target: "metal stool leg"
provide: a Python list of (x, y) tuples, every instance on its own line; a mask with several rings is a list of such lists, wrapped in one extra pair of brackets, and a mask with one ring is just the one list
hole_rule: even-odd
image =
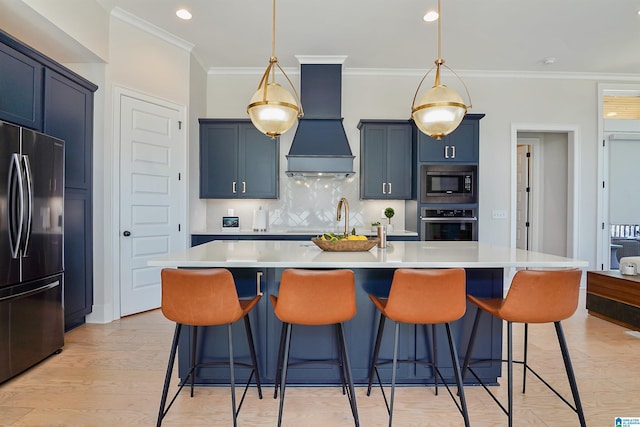
[(398, 353), (399, 328), (400, 324), (395, 321), (394, 349), (393, 353), (392, 376), (392, 380), (390, 397), (389, 410), (389, 427), (392, 427), (392, 421), (394, 400), (395, 388)]
[(369, 373), (369, 378), (367, 392), (367, 396), (370, 396), (373, 379), (374, 374), (376, 370), (376, 366), (378, 359), (381, 342), (385, 321), (385, 316), (380, 312), (380, 319), (375, 343)]
[(454, 369), (455, 379), (457, 384), (459, 400), (460, 400), (460, 407), (464, 422), (465, 427), (469, 427), (469, 420), (467, 407), (464, 392), (464, 388), (458, 357), (457, 350), (451, 334), (450, 324), (446, 323), (445, 325), (447, 333), (450, 351), (452, 362)]
[(438, 369), (437, 351), (436, 326), (437, 325), (433, 324), (431, 325), (432, 335), (432, 342), (433, 360), (432, 360), (434, 367), (435, 393), (436, 397), (438, 394), (438, 376), (436, 372), (435, 371)]
[(528, 365), (527, 365), (528, 343), (528, 325), (526, 322), (524, 325), (524, 345), (523, 366), (523, 385), (522, 392), (524, 395), (526, 388), (526, 376)]
[(235, 386), (234, 363), (233, 351), (232, 334), (232, 324), (228, 324), (228, 348), (229, 356), (230, 378), (231, 400), (232, 404), (233, 426), (236, 427), (237, 425), (237, 416), (236, 405)]
[(197, 344), (197, 340), (198, 326), (191, 326), (192, 336), (192, 342), (190, 360), (191, 360), (190, 371), (190, 394), (192, 398), (194, 395), (194, 384), (196, 369), (196, 358)]
[(278, 388), (280, 387), (280, 383), (282, 367), (282, 363), (284, 347), (287, 328), (287, 324), (283, 322), (281, 330), (281, 334), (277, 362), (274, 390), (274, 399), (276, 399), (278, 394)]
[(508, 357), (507, 361), (508, 365), (507, 373), (508, 389), (508, 408), (507, 410), (508, 414), (508, 426), (511, 427), (513, 426), (513, 362), (512, 335), (513, 323), (509, 321), (507, 323), (507, 347)]
[(245, 329), (249, 346), (250, 354), (256, 378), (256, 387), (257, 385), (259, 399), (262, 399), (262, 393), (261, 386), (260, 373), (254, 343), (250, 322), (248, 315), (244, 317)]
[(335, 331), (334, 331), (335, 335), (337, 347), (339, 349), (337, 359), (342, 387), (342, 392), (344, 396), (347, 392), (347, 383), (345, 375), (345, 368), (344, 355), (342, 349), (342, 344), (339, 324), (334, 324)]
[(578, 391), (577, 385), (568, 350), (562, 327), (560, 322), (554, 322), (555, 327), (565, 367), (575, 404), (575, 410), (578, 416), (581, 427), (586, 427), (586, 422)]
[(471, 358), (473, 348), (475, 344), (475, 341), (480, 318), (482, 314), (482, 310), (479, 308), (477, 308), (472, 329), (463, 364), (461, 368), (462, 372), (462, 379), (464, 383), (465, 376), (467, 372)]
[(348, 383), (348, 395), (351, 408), (354, 419), (355, 426), (359, 427), (359, 418), (357, 408), (356, 398), (354, 385), (352, 376), (348, 354), (344, 332), (344, 327), (342, 323), (340, 323), (336, 325), (337, 327), (337, 331), (339, 336), (341, 352), (343, 359), (345, 368), (344, 372)]
[(176, 354), (182, 325), (180, 324), (176, 324), (174, 335), (171, 346), (170, 354), (168, 364), (164, 382), (160, 406), (157, 422), (157, 427), (160, 427), (163, 419), (169, 408), (165, 409), (166, 399), (167, 401), (168, 390), (175, 361)]
[(282, 417), (285, 394), (286, 384), (286, 378), (287, 372), (290, 346), (292, 325), (290, 324), (286, 324), (285, 344), (284, 345), (282, 363), (281, 371), (280, 388), (280, 397), (278, 417), (278, 427), (282, 426)]

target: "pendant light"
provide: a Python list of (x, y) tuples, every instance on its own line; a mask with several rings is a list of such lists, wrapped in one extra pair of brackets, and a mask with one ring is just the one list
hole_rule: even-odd
[[(272, 53), (267, 67), (259, 83), (257, 91), (253, 95), (247, 108), (247, 112), (254, 126), (262, 133), (274, 138), (289, 130), (294, 124), (296, 119), (303, 116), (302, 106), (297, 92), (289, 78), (281, 67), (275, 54), (275, 33), (276, 11), (276, 0), (273, 0), (272, 37)], [(295, 97), (290, 92), (275, 81), (276, 66), (284, 76), (293, 90)]]
[[(464, 83), (456, 73), (444, 64), (445, 62), (441, 55), (441, 25), (440, 0), (436, 3), (438, 8), (437, 41), (438, 57), (435, 61), (435, 65), (423, 76), (415, 93), (412, 104), (412, 117), (417, 127), (427, 135), (438, 140), (451, 133), (459, 126), (471, 104), (469, 93)], [(441, 67), (447, 68), (462, 82), (470, 102), (467, 106), (461, 96), (454, 90), (441, 83)], [(418, 93), (424, 81), (434, 68), (436, 69), (434, 86), (420, 97), (416, 106)]]

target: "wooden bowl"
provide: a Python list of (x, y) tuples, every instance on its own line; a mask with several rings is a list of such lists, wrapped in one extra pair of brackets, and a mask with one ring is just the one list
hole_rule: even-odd
[(323, 240), (319, 238), (312, 238), (311, 241), (324, 251), (344, 252), (367, 251), (374, 247), (378, 242), (379, 238), (373, 238), (366, 240), (352, 240), (342, 239), (336, 242), (332, 242), (327, 240)]

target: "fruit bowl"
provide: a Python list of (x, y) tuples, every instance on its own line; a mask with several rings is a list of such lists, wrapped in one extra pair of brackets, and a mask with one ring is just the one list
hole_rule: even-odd
[(364, 240), (353, 240), (341, 239), (337, 241), (323, 240), (319, 238), (312, 238), (311, 241), (321, 249), (325, 251), (343, 252), (356, 251), (367, 251), (374, 247), (378, 242), (379, 238), (375, 238)]

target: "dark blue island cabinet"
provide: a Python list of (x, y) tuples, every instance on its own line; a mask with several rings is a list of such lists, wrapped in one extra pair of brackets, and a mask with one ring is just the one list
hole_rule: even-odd
[(85, 322), (85, 316), (91, 312), (93, 301), (92, 196), (93, 99), (97, 86), (47, 57), (0, 31), (0, 119), (36, 130), (63, 140), (65, 153), (64, 234), (64, 305), (65, 329), (68, 330)]
[(413, 178), (412, 173), (413, 151), (413, 128), (410, 121), (394, 120), (361, 120), (358, 125), (360, 132), (361, 159), (360, 164), (360, 199), (411, 199)]
[(259, 132), (248, 119), (200, 119), (200, 198), (258, 198), (263, 199), (278, 198), (279, 148), (279, 138), (272, 139)]
[(479, 159), (479, 121), (485, 114), (467, 114), (457, 129), (447, 136), (438, 141), (418, 131), (418, 158), (419, 162), (437, 163), (465, 163), (477, 164)]
[[(273, 384), (275, 380), (277, 354), (282, 324), (275, 316), (269, 298), (270, 294), (277, 295), (283, 268), (231, 268), (240, 297), (250, 297), (261, 291), (264, 295), (250, 315), (261, 375), (263, 383)], [(355, 383), (362, 385), (367, 383), (369, 366), (379, 315), (368, 297), (369, 293), (384, 297), (388, 295), (394, 269), (371, 268), (367, 269), (354, 269), (355, 274), (358, 311), (356, 316), (344, 325), (349, 355)], [(292, 334), (291, 362), (298, 358), (336, 358), (337, 348), (331, 326), (301, 326), (295, 325)], [(400, 349), (399, 358), (433, 358), (431, 327), (407, 325), (401, 325)], [(310, 385), (339, 384), (340, 380), (338, 369), (333, 365), (320, 364), (314, 365), (305, 364), (290, 367), (286, 382), (291, 384)], [(484, 297), (502, 297), (503, 283), (503, 268), (498, 268), (467, 269), (467, 292)], [(479, 330), (480, 336), (474, 349), (474, 358), (500, 358), (502, 350), (502, 323), (485, 315)], [(213, 361), (225, 358), (227, 353), (227, 333), (224, 327), (199, 328), (198, 341), (199, 345), (198, 356), (200, 361)], [(404, 384), (433, 384), (433, 374), (429, 368), (401, 363), (398, 370), (398, 382)], [(452, 325), (460, 359), (464, 357), (475, 313), (474, 309), (469, 309), (466, 315)], [(438, 361), (444, 376), (453, 383), (453, 373), (444, 326), (436, 326)], [(246, 362), (250, 359), (246, 336), (241, 321), (234, 324), (233, 345), (236, 361)], [(200, 369), (195, 380), (200, 384), (216, 384), (228, 381), (229, 374), (228, 366)], [(179, 376), (183, 379), (188, 372), (188, 357), (190, 345), (190, 334), (182, 334), (179, 350)], [(487, 382), (496, 384), (501, 372), (500, 363), (488, 363), (475, 367), (480, 377)], [(379, 358), (392, 358), (393, 322), (388, 321)], [(382, 381), (391, 381), (390, 365), (380, 368)], [(237, 367), (236, 381), (248, 379), (249, 370)], [(474, 378), (468, 378), (470, 383), (474, 383)]]

